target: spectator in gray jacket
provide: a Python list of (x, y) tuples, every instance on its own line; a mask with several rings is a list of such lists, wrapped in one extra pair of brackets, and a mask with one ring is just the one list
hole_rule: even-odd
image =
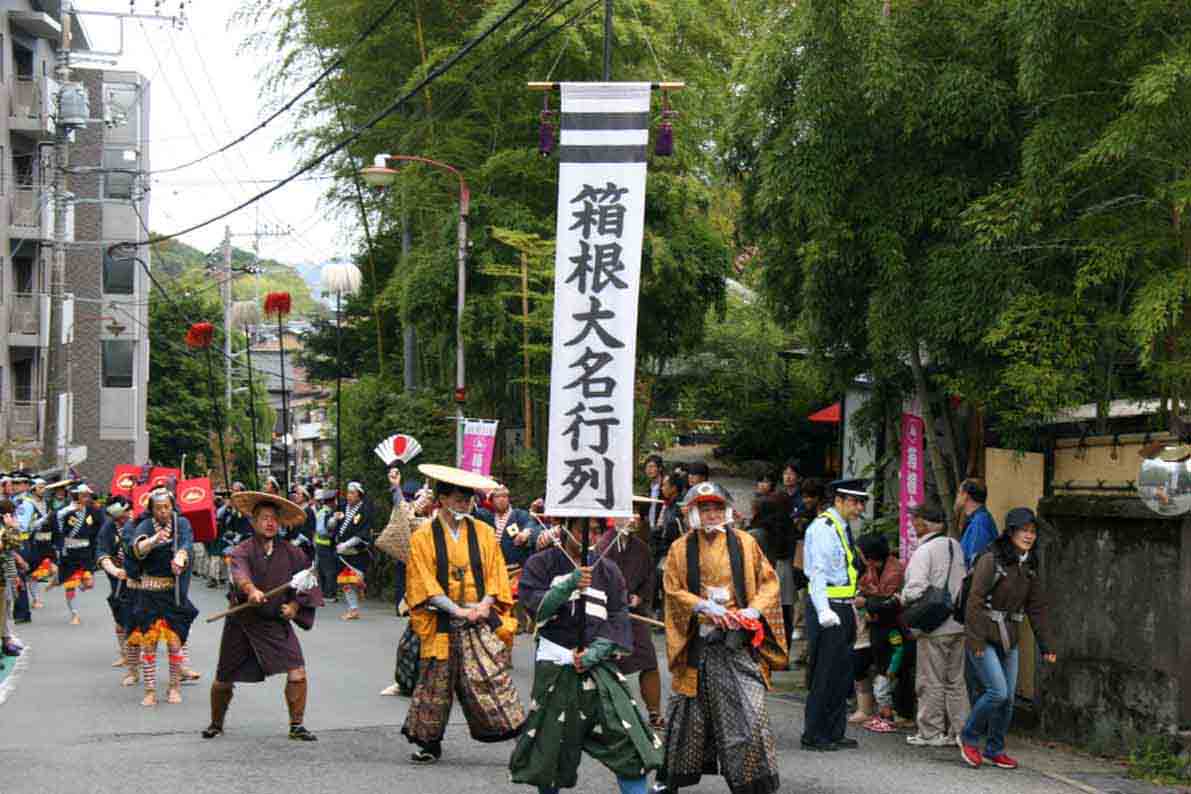
[[(943, 624), (931, 633), (918, 633), (916, 691), (918, 700), (917, 733), (906, 739), (912, 746), (953, 746), (968, 717), (969, 705), (964, 673), (965, 627), (949, 616)], [(960, 543), (946, 535), (943, 511), (935, 506), (921, 505), (911, 510), (920, 541), (907, 566), (901, 600), (907, 606), (922, 596), (929, 586), (945, 587), (950, 591), (953, 603), (958, 601), (966, 569), (964, 554)]]

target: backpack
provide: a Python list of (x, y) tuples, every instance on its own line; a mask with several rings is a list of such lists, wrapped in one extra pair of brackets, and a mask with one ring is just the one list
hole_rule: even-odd
[[(980, 559), (987, 554), (992, 553), (992, 549), (987, 549), (979, 554), (973, 562), (970, 570), (965, 574), (958, 599), (955, 605), (953, 616), (956, 621), (961, 624), (965, 624), (967, 606), (972, 585), (973, 574)], [(988, 594), (990, 598), (1000, 581), (1006, 577), (1007, 573), (1002, 565), (998, 562), (995, 566), (993, 583), (989, 590)]]

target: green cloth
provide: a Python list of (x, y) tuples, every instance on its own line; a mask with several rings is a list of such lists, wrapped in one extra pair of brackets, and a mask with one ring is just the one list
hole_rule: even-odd
[(570, 576), (554, 585), (543, 597), (535, 617), (538, 624), (543, 624), (555, 615), (558, 610), (566, 603), (578, 585), (580, 572), (576, 569)]
[(510, 760), (511, 780), (515, 783), (558, 788), (573, 788), (577, 783), (577, 772), (584, 751), (620, 777), (637, 779), (660, 767), (662, 762), (662, 741), (648, 727), (629, 691), (624, 676), (603, 662), (581, 676), (571, 665), (559, 665), (544, 661), (537, 663), (529, 715)]
[(583, 653), (581, 658), (583, 665), (586, 669), (592, 669), (605, 660), (614, 652), (618, 650), (618, 646), (613, 642), (606, 638), (600, 637), (593, 640), (588, 649)]

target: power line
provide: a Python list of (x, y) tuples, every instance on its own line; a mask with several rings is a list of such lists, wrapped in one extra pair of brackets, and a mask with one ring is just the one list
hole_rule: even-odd
[[(394, 0), (378, 17), (373, 20), (343, 52), (312, 81), (296, 95), (286, 102), (276, 111), (249, 130), (223, 146), (196, 159), (176, 166), (155, 171), (155, 173), (168, 173), (182, 170), (202, 162), (209, 158), (223, 153), (234, 147), (265, 127), (281, 115), (285, 113), (307, 94), (320, 84), (323, 80), (342, 65), (351, 51), (374, 33), (400, 4), (401, 0)], [(190, 33), (193, 37), (193, 28)]]
[(306, 164), (283, 180), (234, 207), (207, 220), (170, 234), (150, 238), (146, 243), (151, 244), (182, 236), (220, 221), (274, 193), (286, 185), (318, 167), (330, 158), (361, 138), (363, 134), (397, 111), (426, 87), (448, 71), (480, 44), (501, 27), (517, 12), (528, 4), (531, 0), (518, 0), (512, 7), (498, 18), (495, 22), (434, 69), (414, 87), (353, 131), (350, 135)]

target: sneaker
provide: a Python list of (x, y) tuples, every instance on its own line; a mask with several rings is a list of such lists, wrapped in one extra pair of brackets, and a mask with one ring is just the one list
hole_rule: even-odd
[(832, 744), (837, 750), (842, 749), (857, 749), (859, 746), (859, 742), (855, 739), (846, 736), (836, 740)]
[(16, 657), (20, 656), (23, 649), (13, 642), (11, 641), (5, 641), (2, 646), (2, 656)]
[(994, 756), (987, 757), (988, 761), (998, 768), (1010, 770), (1017, 769), (1019, 765), (1017, 761), (1003, 752)]
[(980, 750), (974, 746), (962, 742), (962, 739), (960, 742), (961, 755), (965, 763), (973, 768), (978, 768), (982, 765), (983, 759)]
[(951, 746), (952, 742), (947, 736), (940, 734), (933, 737), (924, 737), (918, 734), (907, 737), (907, 744), (915, 746), (932, 747), (946, 747)]

